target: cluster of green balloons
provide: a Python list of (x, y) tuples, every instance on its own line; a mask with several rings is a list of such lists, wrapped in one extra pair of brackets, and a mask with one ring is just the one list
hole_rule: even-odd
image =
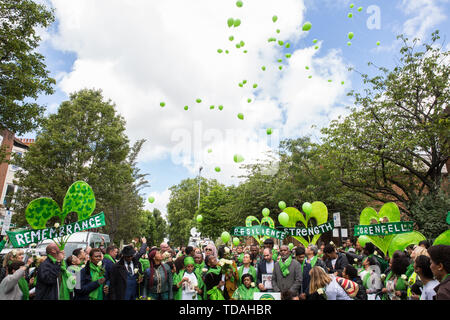
[(229, 18), (227, 21), (228, 27), (230, 27), (230, 28), (234, 26), (235, 28), (240, 26), (241, 24), (241, 20), (239, 19)]

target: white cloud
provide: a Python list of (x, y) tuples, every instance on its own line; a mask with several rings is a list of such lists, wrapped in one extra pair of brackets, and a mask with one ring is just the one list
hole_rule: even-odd
[[(51, 0), (59, 23), (57, 34), (51, 35), (51, 43), (56, 49), (75, 52), (77, 58), (70, 73), (63, 75), (58, 85), (66, 94), (85, 88), (101, 88), (105, 97), (116, 103), (118, 111), (127, 121), (127, 133), (132, 141), (147, 138), (140, 160), (145, 161), (164, 159), (180, 145), (180, 135), (190, 142), (181, 163), (194, 173), (206, 160), (199, 155), (208, 155), (212, 159), (204, 173), (223, 182), (236, 181), (229, 177), (241, 174), (236, 163), (228, 163), (235, 153), (240, 153), (249, 161), (264, 157), (264, 151), (278, 147), (276, 143), (269, 144), (263, 139), (265, 128), (269, 126), (279, 133), (272, 142), (284, 137), (308, 132), (311, 122), (324, 123), (337, 111), (332, 107), (349, 85), (341, 86), (340, 81), (348, 79), (340, 51), (331, 51), (321, 58), (317, 57), (318, 51), (308, 48), (296, 50), (289, 61), (283, 58), (284, 70), (279, 72), (276, 60), (283, 57), (280, 46), (266, 40), (270, 37), (276, 37), (299, 47), (305, 34), (301, 29), (306, 9), (302, 0), (284, 0), (283, 5), (273, 0), (244, 1), (244, 8), (236, 8), (234, 1), (210, 0), (174, 0), (168, 1), (126, 0)], [(229, 17), (240, 18), (243, 24), (238, 28), (228, 28), (226, 22)], [(226, 139), (227, 131), (239, 135), (246, 143)], [(307, 79), (304, 67), (307, 62), (314, 79)], [(233, 45), (240, 40), (246, 41), (244, 48), (239, 50)], [(230, 54), (217, 54), (217, 48), (230, 50)], [(249, 81), (243, 89), (237, 85), (244, 79)], [(245, 121), (238, 120), (236, 115), (240, 112), (244, 113)], [(221, 166), (221, 175), (214, 171), (215, 165)], [(278, 22), (272, 23), (272, 15), (278, 15)], [(218, 151), (211, 154), (206, 153), (208, 147)], [(201, 104), (194, 103), (196, 98), (204, 100)], [(163, 109), (159, 105), (161, 100), (167, 104)], [(253, 82), (258, 84), (257, 91), (252, 88)], [(217, 109), (218, 105), (225, 106), (222, 112)], [(234, 35), (235, 41), (227, 40), (230, 35)], [(264, 73), (260, 68), (264, 65), (268, 68)], [(185, 105), (189, 105), (189, 111), (182, 110)], [(196, 133), (200, 123), (201, 133)], [(246, 103), (249, 97), (253, 103)], [(278, 36), (276, 29), (282, 30)]]
[(402, 11), (407, 15), (412, 17), (403, 23), (403, 31), (407, 36), (420, 39), (423, 41), (428, 37), (433, 28), (446, 19), (445, 10), (439, 5), (450, 2), (447, 0), (416, 0), (412, 1), (408, 0), (402, 0), (401, 7)]

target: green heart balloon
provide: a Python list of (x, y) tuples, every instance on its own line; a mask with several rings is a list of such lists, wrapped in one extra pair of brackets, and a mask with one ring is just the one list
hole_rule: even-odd
[(278, 18), (275, 14), (272, 18), (272, 21), (275, 23), (278, 19)]
[(262, 66), (262, 70), (265, 71), (266, 69), (266, 67), (264, 66)]
[[(400, 222), (401, 217), (399, 207), (394, 203), (390, 202), (383, 205), (378, 214), (374, 208), (368, 207), (363, 210), (360, 215), (360, 225), (364, 225), (377, 224), (380, 222), (380, 218), (384, 222)], [(396, 235), (388, 235), (386, 236), (368, 236), (371, 242), (376, 246), (386, 255), (388, 251), (390, 243), (395, 236)]]
[(266, 133), (267, 135), (271, 135), (273, 131), (272, 130), (271, 128), (267, 128)]
[(215, 167), (215, 171), (218, 172), (222, 171), (221, 170), (221, 168), (219, 167)]
[(425, 236), (419, 232), (415, 231), (412, 231), (412, 232), (400, 234), (396, 234), (393, 238), (389, 245), (388, 249), (388, 253), (390, 257), (392, 257), (395, 251), (399, 250), (402, 251), (408, 246), (412, 244), (416, 244), (416, 245), (421, 241), (426, 240)]
[(188, 106), (185, 106), (184, 109), (185, 110), (187, 111), (188, 110)]
[(234, 40), (234, 36), (230, 36), (229, 39), (229, 41), (233, 41)]
[(153, 203), (155, 200), (156, 199), (152, 196), (151, 195), (148, 199), (149, 203)]
[[(324, 202), (316, 201), (311, 204), (312, 208), (311, 213), (304, 216), (298, 209), (291, 207), (286, 208), (283, 212), (287, 213), (289, 217), (289, 221), (286, 223), (280, 223), (285, 227), (296, 227), (297, 222), (301, 222), (305, 227), (309, 227), (310, 219), (315, 219), (317, 225), (323, 224), (327, 222), (328, 218), (328, 210)], [(310, 244), (315, 244), (321, 235), (319, 234), (313, 237), (312, 239), (308, 240), (306, 238), (299, 236), (295, 236), (293, 237), (299, 241), (306, 247)]]
[(348, 18), (352, 18), (353, 17), (352, 13), (348, 13)]
[(240, 114), (239, 112), (238, 117), (240, 120), (244, 120), (244, 116), (241, 112)]
[(289, 243), (288, 246), (289, 250), (292, 250), (294, 246), (294, 244), (293, 243)]
[[(262, 225), (265, 223), (267, 223), (268, 227), (275, 229), (275, 224), (272, 218), (265, 216), (259, 222), (259, 219), (254, 216), (248, 216), (246, 219), (246, 227), (252, 227), (254, 221), (258, 223), (258, 225)], [(265, 240), (269, 238), (268, 236), (253, 236), (259, 244), (263, 243), (264, 241)]]
[(450, 245), (450, 230), (447, 230), (438, 236), (433, 243), (433, 247), (435, 245), (443, 244), (441, 245)]
[(279, 221), (281, 225), (286, 225), (289, 221), (289, 215), (285, 212), (281, 212), (278, 216), (278, 221)]
[(351, 40), (354, 36), (354, 33), (353, 32), (349, 32), (348, 34), (348, 38)]
[(163, 107), (165, 106), (165, 103), (164, 102), (160, 102), (160, 106)]
[(357, 241), (359, 242), (360, 246), (364, 248), (366, 243), (371, 242), (371, 240), (367, 237), (369, 236), (363, 235), (361, 236), (359, 236)]
[(223, 110), (223, 106), (221, 104), (218, 108), (219, 110)]

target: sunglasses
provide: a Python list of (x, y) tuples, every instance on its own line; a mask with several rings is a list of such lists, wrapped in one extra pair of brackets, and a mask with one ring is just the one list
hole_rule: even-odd
[(212, 249), (210, 248), (206, 248), (205, 251), (212, 251)]

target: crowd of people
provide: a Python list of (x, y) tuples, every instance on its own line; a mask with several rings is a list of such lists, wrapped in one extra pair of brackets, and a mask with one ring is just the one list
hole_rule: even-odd
[(371, 243), (366, 243), (363, 248), (358, 242), (354, 245), (349, 238), (340, 248), (333, 243), (294, 247), (282, 244), (278, 247), (272, 239), (265, 240), (263, 245), (238, 246), (231, 248), (223, 245), (216, 247), (212, 242), (204, 245), (173, 248), (162, 242), (159, 247), (148, 247), (145, 237), (120, 249), (114, 245), (95, 248), (79, 248), (70, 253), (62, 251), (56, 244), (49, 244), (46, 249), (46, 256), (25, 256), (24, 250), (15, 249), (4, 256), (0, 277), (0, 300), (253, 300), (256, 292), (279, 292), (282, 300), (450, 300), (450, 246), (440, 245), (432, 246), (426, 241), (396, 252), (390, 257), (385, 256)]

